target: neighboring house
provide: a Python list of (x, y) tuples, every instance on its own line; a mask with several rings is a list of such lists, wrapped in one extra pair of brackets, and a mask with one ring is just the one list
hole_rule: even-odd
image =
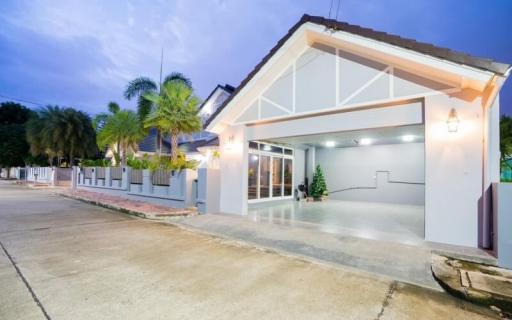
[[(500, 180), (499, 125), (499, 92), (511, 69), (510, 65), (475, 57), (393, 35), (319, 17), (304, 15), (263, 59), (221, 106), (209, 108), (205, 114), (211, 113), (204, 130), (220, 135), (220, 212), (247, 215), (254, 207), (275, 209), (279, 219), (291, 219), (318, 204), (306, 202), (287, 211), (279, 211), (283, 203), (291, 203), (297, 185), (311, 182), (314, 167), (319, 164), (324, 171), (330, 193), (328, 202), (307, 214), (320, 217), (326, 211), (342, 220), (357, 213), (349, 211), (355, 208), (364, 215), (377, 207), (374, 217), (380, 221), (396, 219), (393, 230), (386, 230), (400, 236), (417, 235), (423, 240), (473, 247), (489, 247), (490, 185)], [(358, 223), (362, 235), (371, 221), (352, 216)], [(376, 207), (375, 203), (386, 203), (387, 206)], [(401, 210), (402, 216), (393, 215), (396, 210)]]
[[(186, 154), (188, 159), (195, 159), (201, 161), (201, 165), (205, 166), (212, 158), (211, 153), (218, 148), (218, 140), (217, 135), (203, 130), (192, 135), (181, 135), (178, 140), (180, 150)], [(230, 95), (234, 92), (235, 88), (227, 84), (225, 86), (217, 85), (204, 102), (199, 106), (199, 115), (204, 123), (225, 101)], [(159, 145), (156, 129), (152, 128), (147, 135), (139, 144), (139, 148), (136, 154), (137, 158), (146, 154), (153, 154), (158, 151)], [(161, 150), (162, 154), (170, 155), (171, 145), (170, 138), (165, 134), (162, 140), (162, 146)]]

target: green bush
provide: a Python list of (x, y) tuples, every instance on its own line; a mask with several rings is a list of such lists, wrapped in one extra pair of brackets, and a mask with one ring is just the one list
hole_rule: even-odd
[(83, 167), (107, 167), (110, 165), (110, 161), (106, 159), (83, 159), (82, 161), (81, 159), (80, 166)]
[(195, 160), (186, 160), (185, 154), (179, 152), (177, 160), (173, 161), (170, 156), (155, 155), (150, 157), (145, 153), (142, 159), (137, 159), (132, 156), (127, 159), (127, 164), (130, 168), (141, 170), (145, 169), (149, 169), (153, 171), (160, 169), (173, 171), (174, 170), (180, 171), (186, 169), (196, 169), (199, 163)]
[(142, 159), (138, 159), (136, 158), (132, 155), (128, 157), (127, 162), (127, 166), (132, 168), (133, 169), (140, 170), (149, 169), (150, 165), (150, 161), (148, 155), (146, 154), (145, 153)]

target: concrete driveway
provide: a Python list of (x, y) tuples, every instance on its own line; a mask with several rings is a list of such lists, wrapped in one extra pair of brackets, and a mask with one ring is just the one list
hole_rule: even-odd
[(35, 190), (0, 182), (0, 319), (454, 319), (479, 319), (492, 318), (493, 314), (486, 310), (456, 299), (442, 292), (430, 290), (367, 274), (317, 264), (244, 245), (185, 230), (165, 224), (135, 218), (55, 195), (45, 190)]

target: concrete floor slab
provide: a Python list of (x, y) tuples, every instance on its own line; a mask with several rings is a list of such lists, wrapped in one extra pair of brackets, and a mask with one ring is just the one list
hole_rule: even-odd
[(254, 221), (294, 226), (309, 225), (311, 229), (316, 227), (319, 231), (349, 235), (369, 239), (399, 242), (411, 244), (423, 242), (424, 236), (424, 206), (419, 206), (395, 204), (334, 200), (330, 199), (326, 201), (314, 202), (296, 201), (292, 200), (272, 201), (249, 204), (248, 217)]

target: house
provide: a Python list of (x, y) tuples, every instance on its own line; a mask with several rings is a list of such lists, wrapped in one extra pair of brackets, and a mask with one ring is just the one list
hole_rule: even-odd
[[(220, 158), (220, 212), (241, 215), (260, 215), (270, 219), (298, 220), (323, 223), (326, 228), (350, 228), (356, 235), (407, 241), (428, 241), (471, 247), (490, 247), (491, 184), (500, 180), (499, 125), (499, 92), (511, 69), (511, 65), (471, 56), (451, 50), (350, 24), (308, 15), (304, 15), (248, 75), (220, 107), (208, 109), (211, 115), (205, 123), (205, 130), (218, 135)], [(323, 170), (329, 191), (328, 200), (321, 202), (295, 201), (297, 186), (311, 182), (314, 169), (318, 164)]]
[[(203, 130), (197, 133), (190, 135), (181, 135), (178, 140), (179, 149), (186, 154), (188, 159), (194, 159), (202, 162), (202, 165), (207, 165), (208, 161), (212, 161), (212, 153), (218, 149), (218, 140), (217, 135)], [(199, 115), (204, 123), (224, 102), (236, 89), (228, 84), (224, 85), (217, 85), (214, 89), (199, 107)], [(136, 157), (141, 157), (145, 154), (153, 154), (160, 150), (160, 145), (158, 133), (155, 128), (150, 128), (148, 135), (138, 144), (138, 150), (135, 154)], [(161, 143), (161, 154), (170, 155), (171, 145), (170, 139), (167, 135), (163, 135)]]

